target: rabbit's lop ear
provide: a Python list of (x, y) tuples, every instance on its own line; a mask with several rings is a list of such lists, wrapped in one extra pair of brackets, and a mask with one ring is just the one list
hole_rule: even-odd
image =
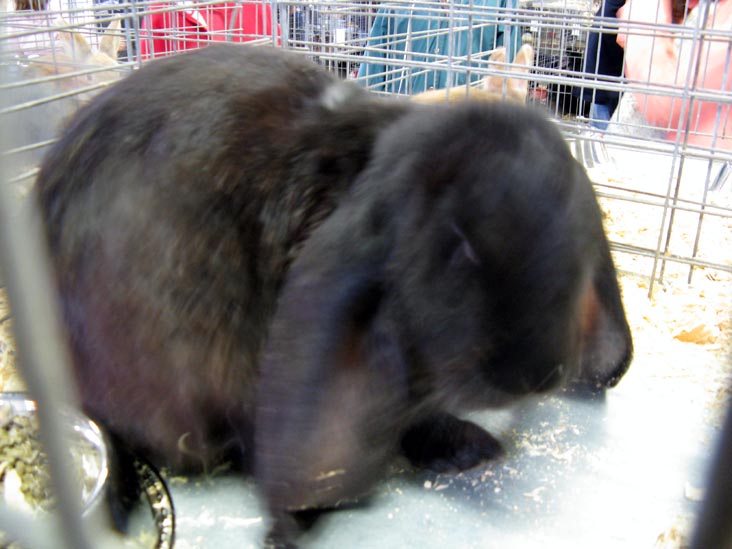
[(407, 399), (404, 361), (384, 311), (385, 293), (382, 282), (383, 252), (377, 236), (360, 234), (360, 215), (356, 208), (343, 205), (311, 235), (291, 269), (280, 298), (261, 365), (256, 426), (255, 467), (259, 485), (264, 492), (274, 518), (305, 508), (333, 507), (367, 492), (399, 444), (394, 422)]

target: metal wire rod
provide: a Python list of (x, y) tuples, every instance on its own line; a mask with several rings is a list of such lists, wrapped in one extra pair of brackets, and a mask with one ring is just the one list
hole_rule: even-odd
[[(69, 370), (66, 350), (62, 342), (50, 277), (48, 261), (43, 252), (43, 240), (38, 218), (11, 196), (6, 185), (0, 184), (0, 262), (14, 319), (14, 328), (18, 349), (20, 370), (31, 394), (37, 402), (40, 436), (47, 453), (52, 487), (59, 503), (54, 513), (63, 524), (64, 528), (58, 528), (55, 547), (70, 549), (93, 549), (81, 515), (81, 504), (74, 486), (71, 458), (67, 448), (72, 433), (70, 425), (62, 420), (58, 411), (73, 408), (77, 401)], [(14, 524), (2, 523), (1, 528), (12, 528)]]

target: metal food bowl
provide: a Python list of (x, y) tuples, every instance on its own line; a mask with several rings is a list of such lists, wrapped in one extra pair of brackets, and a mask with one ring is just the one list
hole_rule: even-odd
[[(0, 499), (4, 498), (6, 504), (30, 513), (43, 512), (44, 506), (34, 506), (21, 491), (19, 486), (21, 473), (17, 472), (16, 455), (31, 455), (35, 463), (23, 466), (32, 468), (33, 474), (29, 475), (22, 470), (23, 476), (33, 479), (47, 475), (43, 456), (38, 456), (35, 450), (42, 452), (38, 439), (37, 426), (26, 421), (18, 422), (17, 418), (33, 418), (37, 410), (35, 402), (25, 393), (0, 393), (0, 428), (17, 427), (19, 422), (23, 429), (0, 440)], [(97, 513), (106, 512), (105, 499), (109, 490), (110, 466), (110, 450), (103, 432), (95, 422), (80, 413), (62, 413), (62, 419), (70, 423), (72, 438), (69, 442), (72, 458), (72, 467), (80, 482), (79, 490), (83, 517), (90, 522), (96, 522)], [(134, 465), (140, 492), (140, 504), (128, 525), (128, 531), (124, 535), (139, 547), (149, 547), (153, 549), (171, 549), (174, 541), (174, 521), (172, 501), (166, 485), (158, 471), (145, 461), (136, 457)], [(16, 471), (13, 481), (9, 486), (6, 476), (10, 470)], [(47, 509), (54, 506), (50, 497)], [(20, 437), (27, 431), (31, 437)], [(0, 531), (0, 546), (4, 543)], [(28, 445), (32, 445), (33, 450), (29, 451)]]
[[(71, 452), (73, 466), (80, 482), (79, 491), (84, 517), (87, 518), (101, 507), (109, 474), (109, 458), (104, 436), (95, 422), (80, 413), (64, 413), (62, 417), (71, 424), (72, 439), (68, 446)], [(0, 469), (3, 475), (3, 496), (6, 503), (20, 507), (24, 506), (22, 493), (8, 494), (8, 480), (6, 476), (10, 470), (19, 471), (11, 461), (22, 459), (20, 449), (33, 448), (32, 455), (26, 456), (33, 459), (33, 463), (26, 463), (22, 466), (33, 468), (33, 477), (42, 477), (47, 474), (42, 468), (46, 454), (36, 455), (35, 450), (41, 450), (37, 432), (32, 424), (23, 422), (24, 428), (31, 436), (19, 438), (16, 433), (14, 440), (2, 440), (0, 451)], [(3, 429), (18, 424), (18, 418), (34, 418), (36, 414), (36, 403), (24, 393), (1, 393), (0, 398), (0, 425)], [(34, 512), (43, 508), (26, 499), (27, 509)], [(19, 479), (19, 472), (14, 475)]]

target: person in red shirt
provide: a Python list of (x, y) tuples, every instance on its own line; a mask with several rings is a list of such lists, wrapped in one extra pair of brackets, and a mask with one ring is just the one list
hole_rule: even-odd
[(198, 6), (194, 3), (171, 10), (171, 4), (159, 4), (151, 6), (152, 12), (143, 18), (140, 36), (140, 53), (144, 59), (202, 47), (214, 42), (247, 42), (271, 36), (275, 32), (279, 38), (280, 30), (278, 25), (273, 26), (271, 9), (269, 4), (262, 2), (247, 2), (243, 3), (223, 2), (219, 4)]
[[(732, 108), (729, 103), (729, 93), (732, 89), (732, 75), (728, 69), (732, 52), (729, 33), (732, 28), (732, 0), (707, 1), (687, 0), (688, 14), (679, 33), (664, 27), (644, 27), (636, 24), (670, 25), (674, 22), (672, 0), (628, 0), (618, 14), (619, 20), (630, 23), (620, 28), (617, 41), (625, 50), (625, 74), (631, 84), (650, 84), (648, 92), (631, 91), (636, 108), (646, 123), (659, 129), (666, 139), (684, 141), (688, 129), (688, 144), (732, 150)], [(688, 88), (693, 95), (678, 96), (678, 91)]]

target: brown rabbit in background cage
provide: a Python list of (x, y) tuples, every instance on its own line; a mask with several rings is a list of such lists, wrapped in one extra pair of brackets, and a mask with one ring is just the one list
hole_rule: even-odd
[(482, 428), (455, 416), (467, 410), (501, 405), (572, 383), (598, 392), (616, 384), (628, 368), (633, 346), (593, 186), (553, 125), (538, 112), (510, 104), (467, 102), (447, 106), (379, 99), (294, 54), (270, 48), (218, 45), (155, 61), (106, 90), (80, 111), (45, 161), (37, 182), (37, 196), (45, 224), (76, 374), (85, 410), (134, 451), (180, 470), (202, 470), (229, 459), (254, 474), (273, 521), (270, 543), (288, 547), (298, 535), (300, 510), (333, 508), (369, 492), (397, 453), (434, 470), (466, 469), (496, 455), (501, 445)]
[[(0, 67), (0, 75), (5, 81), (17, 83), (0, 94), (0, 108), (7, 109), (6, 113), (0, 116), (0, 123), (5, 127), (14, 129), (2, 136), (5, 140), (1, 147), (3, 151), (14, 151), (6, 155), (6, 172), (12, 178), (33, 173), (48, 148), (48, 142), (56, 138), (64, 124), (82, 104), (89, 101), (99, 90), (100, 85), (116, 80), (122, 75), (116, 57), (122, 35), (119, 29), (119, 19), (111, 22), (100, 40), (99, 49), (93, 48), (82, 34), (74, 30), (59, 31), (56, 42), (59, 46), (56, 50), (31, 57), (13, 65), (7, 64)], [(24, 177), (21, 182), (31, 181), (31, 177)], [(100, 71), (92, 70), (104, 67), (111, 69)], [(90, 73), (78, 74), (91, 69)]]
[[(119, 19), (115, 19), (109, 23), (100, 39), (98, 48), (93, 48), (84, 35), (75, 30), (62, 30), (58, 32), (58, 41), (61, 46), (61, 51), (56, 51), (33, 58), (29, 68), (40, 76), (67, 76), (56, 81), (59, 88), (66, 91), (71, 91), (93, 85), (113, 81), (121, 77), (118, 64), (117, 55), (122, 38)], [(97, 69), (109, 66), (110, 70), (96, 71), (86, 74), (74, 74), (89, 69)], [(61, 19), (60, 26), (69, 26), (66, 22)], [(84, 98), (89, 99), (87, 94)]]
[[(452, 87), (448, 89), (434, 89), (411, 96), (412, 101), (427, 103), (436, 103), (460, 101), (465, 99), (480, 101), (499, 101), (504, 100), (516, 103), (525, 103), (528, 95), (529, 80), (524, 78), (508, 78), (492, 75), (486, 75), (480, 82), (480, 86), (469, 86), (465, 85)], [(534, 64), (534, 48), (529, 44), (524, 44), (517, 53), (513, 62), (506, 66), (506, 50), (503, 46), (494, 50), (489, 59), (488, 66), (495, 69), (506, 70), (515, 74), (528, 74)]]

